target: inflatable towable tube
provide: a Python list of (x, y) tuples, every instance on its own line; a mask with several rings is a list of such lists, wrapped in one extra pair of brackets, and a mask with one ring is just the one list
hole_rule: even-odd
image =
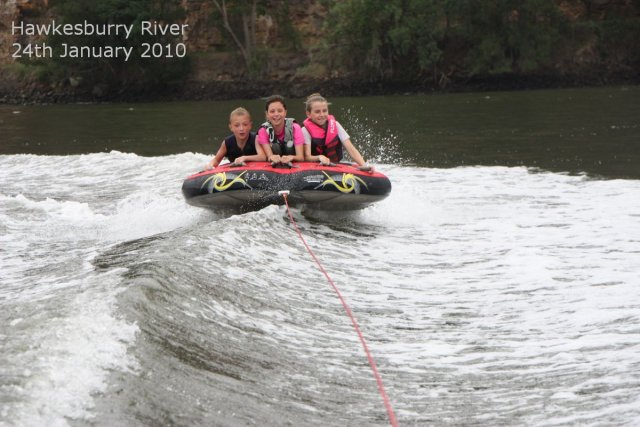
[(279, 191), (289, 190), (288, 202), (293, 206), (308, 205), (325, 210), (352, 210), (361, 209), (388, 196), (391, 190), (391, 184), (388, 178), (380, 173), (360, 170), (356, 165), (349, 163), (322, 165), (318, 163), (304, 162), (285, 165), (273, 165), (267, 162), (250, 162), (243, 165), (227, 164), (189, 176), (183, 182), (182, 191), (187, 203), (194, 206), (216, 209), (231, 209), (248, 210), (259, 209), (271, 204), (283, 205), (285, 201)]

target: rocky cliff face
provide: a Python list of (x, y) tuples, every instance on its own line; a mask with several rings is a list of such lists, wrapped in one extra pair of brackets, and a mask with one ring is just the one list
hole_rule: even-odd
[[(55, 18), (54, 12), (50, 9), (48, 0), (0, 0), (0, 65), (15, 62), (11, 48), (12, 44), (18, 42), (25, 44), (31, 42), (39, 42), (39, 37), (12, 35), (12, 25), (23, 23), (43, 24)], [(184, 41), (188, 46), (190, 52), (200, 52), (218, 48), (223, 46), (223, 39), (220, 31), (215, 28), (211, 27), (209, 20), (214, 6), (210, 0), (183, 0), (183, 6), (188, 13), (183, 23), (189, 24), (189, 30)]]
[[(241, 77), (246, 73), (241, 58), (236, 58), (234, 45), (229, 45), (230, 39), (214, 20), (215, 6), (211, 0), (182, 0), (182, 6), (187, 13), (183, 23), (190, 25), (182, 40), (187, 46), (188, 52), (194, 56), (196, 65), (192, 79), (204, 78), (217, 80)], [(268, 77), (278, 78), (291, 77), (292, 72), (313, 53), (322, 34), (322, 22), (328, 11), (326, 6), (307, 0), (290, 0), (288, 4), (290, 21), (295, 28), (296, 36), (304, 53), (292, 55), (279, 53), (275, 58), (267, 58)], [(48, 0), (0, 0), (0, 65), (16, 62), (12, 55), (12, 44), (17, 42), (26, 43), (39, 41), (34, 37), (18, 36), (11, 33), (13, 23), (45, 23), (55, 18), (54, 13), (49, 7)], [(268, 14), (257, 16), (256, 44), (258, 48), (270, 48), (286, 45), (291, 37), (285, 28), (280, 28), (277, 19)]]
[(12, 34), (12, 23), (18, 21), (20, 18), (19, 14), (18, 1), (16, 0), (0, 0), (0, 64), (12, 62), (11, 56), (13, 51), (11, 49), (15, 39)]
[[(277, 50), (264, 59), (264, 73), (261, 77), (269, 79), (288, 79), (300, 74), (300, 69), (312, 60), (322, 36), (322, 26), (329, 9), (321, 3), (308, 0), (293, 0), (287, 2), (287, 7), (273, 10), (270, 14), (258, 16), (256, 24), (256, 47), (257, 51), (266, 49)], [(216, 8), (210, 0), (184, 1), (184, 6), (188, 15), (186, 21), (190, 26), (187, 43), (190, 53), (197, 53), (194, 57), (195, 65), (192, 80), (230, 80), (246, 77), (247, 71), (242, 59), (237, 53), (237, 46), (230, 44), (229, 35), (214, 24), (212, 16)], [(277, 19), (278, 14), (287, 16), (295, 34), (290, 34), (288, 29), (279, 24), (283, 19)], [(282, 49), (281, 47), (291, 47), (295, 44), (296, 49)]]
[(38, 41), (38, 37), (31, 37), (16, 35), (12, 34), (13, 24), (28, 23), (40, 23), (52, 18), (51, 17), (48, 0), (0, 0), (0, 66), (6, 64), (12, 63), (16, 61), (13, 55), (17, 49), (12, 44), (17, 43), (25, 44)]
[[(322, 65), (308, 66), (318, 51), (318, 42), (322, 37), (322, 24), (328, 12), (327, 3), (308, 0), (292, 0), (281, 3), (268, 14), (258, 16), (256, 24), (256, 52), (262, 53), (258, 76), (251, 75), (263, 81), (280, 82), (293, 79), (324, 78), (326, 70)], [(246, 79), (249, 75), (246, 65), (226, 31), (216, 21), (216, 8), (212, 0), (182, 0), (182, 6), (186, 12), (183, 23), (189, 26), (181, 41), (186, 44), (192, 61), (191, 74), (186, 77), (185, 92), (190, 96), (196, 98), (213, 95), (230, 96), (255, 93), (259, 83), (238, 88), (235, 82)], [(55, 18), (55, 11), (49, 4), (48, 0), (0, 0), (0, 101), (21, 100), (37, 98), (36, 102), (49, 100), (55, 102), (75, 99), (79, 88), (63, 88), (75, 79), (71, 76), (64, 82), (53, 83), (45, 88), (32, 79), (23, 80), (14, 70), (23, 68), (10, 66), (18, 61), (12, 57), (12, 43), (19, 43), (23, 45), (45, 41), (42, 37), (12, 35), (12, 24), (48, 24)], [(293, 27), (286, 28), (280, 24), (284, 20), (277, 17), (286, 17)], [(59, 92), (61, 88), (64, 93), (58, 97), (49, 94)], [(88, 92), (96, 92), (89, 88)]]
[(557, 3), (560, 9), (570, 20), (591, 19), (602, 20), (612, 16), (623, 16), (630, 13), (634, 13), (635, 9), (633, 0), (559, 0)]
[[(212, 0), (181, 0), (186, 13), (183, 23), (190, 25), (183, 38), (192, 61), (191, 74), (186, 77), (183, 96), (193, 99), (210, 98), (219, 96), (232, 97), (252, 96), (271, 87), (288, 87), (284, 94), (299, 96), (311, 89), (336, 88), (341, 93), (360, 94), (380, 89), (366, 82), (351, 81), (347, 78), (336, 79), (339, 72), (327, 69), (320, 58), (321, 54), (320, 43), (324, 37), (323, 23), (328, 13), (329, 2), (321, 2), (309, 0), (291, 0), (287, 2), (274, 2), (279, 5), (269, 10), (269, 14), (258, 16), (256, 24), (256, 47), (260, 60), (257, 74), (251, 75), (242, 57), (226, 32), (215, 20), (216, 8)], [(3, 99), (32, 98), (34, 93), (50, 92), (51, 88), (42, 89), (33, 81), (20, 83), (15, 74), (7, 71), (16, 60), (12, 57), (12, 44), (16, 42), (24, 43), (36, 41), (24, 36), (20, 38), (11, 34), (12, 23), (47, 23), (56, 17), (47, 0), (0, 0), (0, 103)], [(555, 0), (558, 7), (572, 21), (580, 21), (589, 19), (604, 20), (612, 16), (638, 16), (637, 2), (633, 0)], [(558, 58), (557, 68), (579, 73), (587, 69), (599, 59), (593, 44), (587, 43), (577, 51), (569, 53), (562, 58)], [(387, 87), (392, 87), (393, 83), (386, 82)], [(62, 101), (69, 99), (62, 96)], [(396, 88), (403, 91), (407, 88)]]
[[(286, 41), (292, 37), (284, 28), (279, 28), (278, 20), (274, 16), (287, 12), (303, 51), (311, 61), (319, 41), (323, 36), (322, 25), (328, 12), (327, 3), (308, 0), (291, 0), (286, 2), (288, 10), (283, 11), (281, 5), (265, 15), (258, 16), (256, 36), (258, 47), (273, 47), (286, 45)], [(212, 21), (215, 7), (211, 0), (182, 0), (182, 6), (187, 13), (183, 23), (190, 25), (183, 41), (187, 44), (189, 53), (201, 54), (206, 53), (213, 54), (233, 50), (235, 46), (225, 45), (225, 39), (229, 39), (228, 34)], [(0, 64), (15, 62), (11, 55), (11, 45), (19, 39), (11, 34), (12, 22), (43, 23), (53, 18), (48, 0), (0, 0)], [(587, 19), (603, 20), (613, 16), (624, 16), (638, 12), (633, 0), (557, 0), (558, 8), (572, 21)]]
[(208, 18), (212, 13), (214, 6), (212, 2), (207, 0), (193, 1), (183, 0), (182, 5), (188, 13), (183, 23), (190, 25), (184, 41), (192, 51), (205, 51), (211, 48), (222, 45), (223, 41), (221, 34), (217, 29), (209, 28)]

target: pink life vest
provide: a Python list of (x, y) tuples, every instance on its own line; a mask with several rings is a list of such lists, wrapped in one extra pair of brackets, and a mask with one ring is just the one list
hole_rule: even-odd
[(329, 158), (331, 162), (337, 163), (341, 161), (343, 156), (343, 152), (342, 143), (339, 138), (338, 133), (338, 126), (334, 116), (328, 114), (327, 122), (324, 127), (319, 126), (308, 118), (304, 120), (303, 124), (311, 136), (311, 151), (312, 155), (323, 155)]

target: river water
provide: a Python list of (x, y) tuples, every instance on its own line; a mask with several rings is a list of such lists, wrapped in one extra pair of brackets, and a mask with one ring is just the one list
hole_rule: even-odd
[[(262, 104), (260, 100), (231, 102), (0, 107), (0, 426), (317, 426), (388, 426), (385, 408), (360, 343), (336, 295), (298, 240), (283, 206), (238, 215), (225, 215), (185, 205), (179, 188), (184, 177), (203, 166), (225, 135), (228, 111), (244, 104), (260, 123)], [(333, 99), (332, 109), (363, 153), (393, 181), (389, 198), (358, 213), (339, 214), (293, 209), (293, 214), (303, 234), (353, 310), (377, 364), (400, 426), (615, 426), (640, 424), (640, 87)], [(291, 100), (290, 113), (302, 119), (301, 100)]]

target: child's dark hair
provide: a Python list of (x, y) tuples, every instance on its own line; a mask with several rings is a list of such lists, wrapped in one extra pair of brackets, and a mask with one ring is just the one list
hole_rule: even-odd
[(286, 110), (287, 109), (286, 104), (284, 99), (285, 98), (280, 95), (272, 95), (265, 99), (265, 111), (268, 111), (269, 109), (270, 104), (274, 102), (280, 102), (283, 106)]

